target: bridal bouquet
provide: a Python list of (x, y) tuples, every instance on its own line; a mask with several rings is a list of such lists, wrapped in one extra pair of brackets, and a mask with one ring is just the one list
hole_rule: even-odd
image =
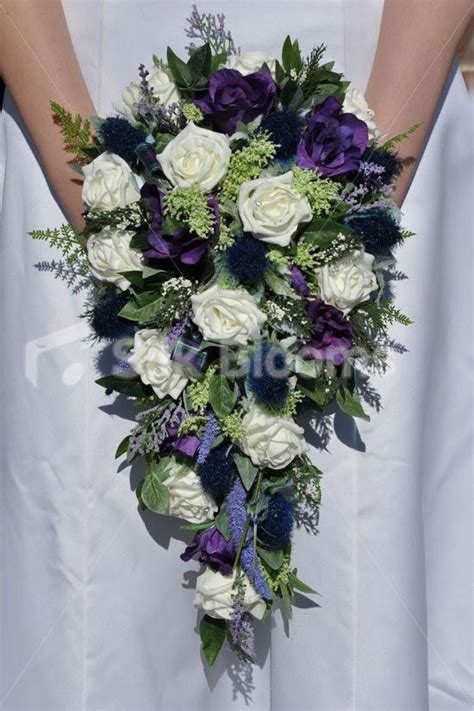
[(324, 46), (303, 57), (298, 42), (286, 37), (280, 60), (263, 53), (237, 50), (221, 16), (200, 14), (195, 7), (186, 32), (192, 40), (185, 60), (168, 48), (166, 60), (154, 56), (152, 70), (139, 67), (139, 79), (125, 88), (115, 116), (85, 120), (52, 103), (67, 149), (77, 157), (72, 165), (82, 175), (85, 227), (81, 234), (71, 226), (31, 233), (62, 249), (65, 260), (42, 265), (80, 288), (86, 280), (89, 291), (85, 314), (96, 337), (119, 355), (112, 372), (96, 381), (107, 390), (134, 399), (137, 409), (135, 426), (116, 451), (130, 463), (143, 458), (147, 468), (136, 492), (140, 507), (181, 519), (192, 540), (181, 556), (185, 562), (195, 558), (201, 563), (194, 604), (204, 612), (199, 627), (205, 658), (212, 666), (226, 638), (242, 658), (253, 659), (253, 619), (266, 622), (278, 601), (290, 618), (294, 592), (313, 594), (291, 563), (291, 541), (294, 525), (315, 528), (320, 500), (320, 471), (311, 460), (301, 418), (304, 411), (323, 440), (333, 411), (368, 420), (362, 402), (373, 404), (373, 390), (367, 384), (367, 372), (384, 370), (392, 321), (410, 323), (393, 305), (391, 282), (397, 275), (392, 251), (410, 234), (400, 228), (400, 214), (390, 195), (404, 164), (393, 150), (404, 135), (383, 141), (364, 97), (323, 59)]

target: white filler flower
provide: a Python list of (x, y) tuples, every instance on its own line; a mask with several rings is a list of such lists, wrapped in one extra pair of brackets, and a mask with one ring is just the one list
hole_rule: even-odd
[(99, 232), (90, 236), (87, 241), (87, 252), (92, 274), (99, 280), (112, 283), (122, 290), (126, 290), (130, 286), (130, 282), (121, 274), (124, 272), (141, 271), (143, 267), (140, 253), (130, 248), (130, 242), (135, 233), (107, 226)]
[(109, 210), (119, 207), (124, 207), (140, 199), (140, 189), (144, 182), (142, 178), (134, 174), (125, 160), (115, 154), (104, 152), (87, 165), (82, 168), (85, 178), (82, 191), (83, 202), (93, 211), (100, 211)]
[(188, 381), (181, 365), (171, 359), (171, 349), (166, 345), (164, 332), (154, 329), (143, 329), (136, 332), (134, 338), (134, 345), (132, 353), (128, 360), (129, 364), (140, 377), (143, 383), (150, 385), (159, 398), (163, 398), (168, 395), (175, 399), (181, 394)]
[(164, 150), (157, 157), (163, 171), (170, 182), (176, 187), (185, 188), (197, 185), (205, 192), (212, 190), (223, 178), (227, 170), (231, 153), (228, 137), (223, 135), (197, 126), (191, 121), (178, 135), (169, 142)]
[[(209, 616), (218, 619), (230, 620), (232, 617), (235, 594), (234, 586), (236, 578), (236, 571), (231, 575), (225, 576), (207, 567), (204, 572), (198, 576), (196, 583), (196, 593), (194, 605), (200, 608)], [(262, 598), (254, 589), (247, 576), (244, 576), (244, 594), (243, 605), (246, 611), (261, 621), (265, 612), (266, 606)]]
[(244, 453), (248, 455), (255, 466), (272, 468), (277, 470), (286, 467), (297, 456), (307, 452), (308, 446), (304, 437), (304, 430), (291, 419), (270, 415), (256, 405), (252, 405), (251, 409), (247, 412), (242, 421), (244, 434), (238, 444)]
[(266, 315), (259, 310), (257, 304), (246, 290), (230, 290), (214, 285), (208, 289), (191, 297), (193, 316), (193, 320), (199, 328), (205, 339), (219, 342), (228, 345), (239, 345), (243, 346), (259, 337), (261, 327), (266, 320)]
[(372, 292), (378, 288), (377, 280), (372, 268), (374, 256), (361, 249), (350, 253), (334, 264), (326, 265), (317, 270), (317, 279), (319, 287), (319, 295), (325, 302), (334, 306), (339, 309), (345, 314), (349, 313), (356, 305), (367, 300)]
[(280, 176), (246, 181), (241, 185), (238, 201), (238, 207), (244, 230), (253, 234), (257, 239), (283, 247), (288, 245), (299, 224), (309, 222), (312, 218), (312, 212), (308, 201), (292, 188), (293, 173), (290, 171)]

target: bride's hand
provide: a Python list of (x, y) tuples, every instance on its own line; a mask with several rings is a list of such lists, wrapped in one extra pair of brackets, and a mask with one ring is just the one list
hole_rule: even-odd
[(49, 100), (55, 100), (73, 113), (87, 117), (96, 113), (76, 58), (60, 0), (0, 0), (0, 74), (13, 98), (36, 148), (48, 181), (69, 221), (79, 227), (83, 227), (81, 192), (80, 181), (67, 164), (68, 157), (64, 151), (60, 129), (53, 123)]
[[(472, 0), (385, 0), (378, 45), (371, 75), (366, 93), (367, 102), (375, 112), (376, 124), (383, 134), (397, 135), (415, 124), (422, 124), (416, 132), (401, 144), (400, 152), (403, 156), (419, 159), (430, 130), (436, 110), (460, 40), (468, 25), (472, 12), (473, 5)], [(399, 181), (395, 198), (400, 205), (403, 200), (416, 169), (416, 161), (405, 169)]]

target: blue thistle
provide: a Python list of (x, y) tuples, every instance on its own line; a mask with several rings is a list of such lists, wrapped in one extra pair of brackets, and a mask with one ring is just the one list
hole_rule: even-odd
[(198, 472), (203, 490), (216, 500), (220, 500), (224, 498), (228, 492), (237, 474), (237, 470), (233, 459), (229, 452), (229, 444), (225, 442), (210, 451), (205, 460), (198, 467)]
[(117, 154), (127, 162), (131, 164), (135, 163), (137, 159), (135, 152), (136, 146), (146, 141), (146, 134), (133, 126), (124, 118), (120, 117), (109, 117), (105, 119), (100, 128), (100, 137), (105, 150), (111, 153)]
[(278, 347), (267, 344), (265, 344), (254, 351), (250, 358), (247, 379), (247, 383), (249, 388), (258, 400), (263, 404), (269, 407), (278, 409), (284, 406), (288, 395), (289, 389), (288, 373), (285, 355)]
[(376, 255), (383, 255), (388, 253), (400, 243), (403, 241), (403, 236), (399, 226), (390, 213), (380, 208), (370, 208), (366, 210), (346, 216), (345, 222), (354, 232), (353, 236), (363, 244), (369, 253)]
[(277, 148), (275, 157), (278, 159), (289, 159), (295, 155), (302, 134), (305, 127), (305, 122), (303, 117), (295, 111), (287, 110), (273, 112), (262, 121), (261, 129), (269, 133), (272, 141), (277, 144)]
[(282, 549), (289, 541), (291, 536), (294, 520), (292, 503), (279, 493), (275, 493), (269, 500), (267, 516), (258, 526), (258, 536), (261, 542), (270, 549)]
[(400, 175), (403, 169), (403, 165), (401, 160), (397, 154), (389, 150), (378, 148), (367, 148), (362, 157), (362, 160), (372, 164), (378, 165), (384, 169), (382, 176), (384, 183), (391, 183)]
[(232, 246), (226, 250), (225, 255), (228, 270), (233, 277), (244, 286), (251, 287), (262, 281), (270, 265), (267, 255), (267, 246), (263, 243), (250, 235), (244, 233), (238, 236), (236, 240)]
[(125, 337), (131, 335), (134, 331), (134, 325), (129, 321), (120, 317), (118, 314), (128, 301), (128, 297), (125, 293), (115, 291), (115, 289), (110, 289), (101, 292), (95, 297), (95, 301), (89, 310), (87, 316), (91, 327), (99, 340), (112, 340)]

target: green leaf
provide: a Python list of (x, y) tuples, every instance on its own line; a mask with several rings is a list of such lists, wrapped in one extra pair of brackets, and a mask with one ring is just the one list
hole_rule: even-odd
[(146, 232), (138, 232), (130, 239), (130, 248), (138, 251), (142, 251), (150, 247), (148, 240), (148, 236)]
[(232, 412), (238, 397), (235, 388), (232, 389), (227, 379), (219, 374), (214, 374), (211, 379), (209, 389), (209, 402), (218, 418), (224, 418)]
[(144, 323), (151, 321), (157, 318), (162, 308), (162, 302), (156, 291), (148, 291), (141, 294), (134, 300), (127, 303), (119, 312), (119, 316), (128, 320)]
[(282, 49), (282, 65), (286, 72), (290, 73), (292, 66), (292, 53), (293, 47), (291, 39), (289, 34), (285, 39)]
[(128, 434), (121, 442), (116, 449), (115, 458), (116, 459), (120, 458), (120, 457), (128, 452), (129, 440), (130, 438)]
[(222, 52), (218, 54), (217, 54), (212, 57), (211, 64), (211, 72), (215, 72), (225, 64), (228, 58), (228, 53), (226, 52)]
[(129, 271), (119, 273), (128, 280), (131, 284), (133, 286), (139, 289), (143, 288), (143, 275), (142, 271)]
[(312, 221), (302, 235), (302, 239), (319, 248), (325, 248), (341, 233), (348, 236), (352, 234), (352, 230), (348, 227), (340, 223), (322, 218), (317, 218)]
[(225, 502), (221, 507), (219, 512), (217, 516), (214, 521), (214, 524), (219, 531), (224, 537), (228, 542), (231, 536), (228, 515), (227, 506)]
[(299, 579), (296, 574), (296, 570), (291, 572), (289, 576), (292, 587), (297, 590), (303, 593), (312, 594), (319, 594), (315, 590)]
[(271, 550), (258, 546), (257, 545), (257, 550), (259, 555), (262, 559), (271, 569), (275, 570), (279, 570), (283, 564), (284, 560), (284, 554), (283, 550)]
[(283, 603), (283, 609), (285, 614), (288, 619), (292, 619), (292, 596), (290, 591), (287, 585), (282, 583), (280, 587)]
[(199, 628), (199, 632), (202, 644), (203, 653), (209, 667), (213, 666), (221, 649), (225, 639), (226, 633), (226, 624), (224, 620), (215, 619), (205, 615), (201, 621)]
[(360, 418), (366, 421), (370, 421), (370, 417), (365, 413), (359, 398), (356, 393), (351, 393), (347, 387), (341, 386), (338, 390), (336, 396), (336, 401), (342, 411), (350, 416)]
[(169, 46), (167, 49), (167, 60), (169, 69), (178, 86), (189, 87), (192, 83), (192, 76), (191, 71), (187, 64), (176, 55)]
[(251, 460), (248, 457), (234, 453), (233, 458), (237, 467), (240, 477), (245, 488), (248, 492), (250, 490), (253, 484), (258, 473), (258, 468), (252, 464)]
[(169, 492), (167, 488), (162, 482), (163, 477), (165, 474), (162, 462), (151, 461), (148, 467), (147, 474), (141, 492), (141, 499), (148, 509), (157, 513), (165, 513), (168, 511), (169, 499)]
[(193, 84), (203, 77), (208, 78), (211, 69), (212, 55), (210, 47), (208, 43), (207, 43), (194, 50), (187, 64), (191, 74)]
[(137, 378), (127, 378), (114, 375), (105, 376), (96, 380), (95, 383), (106, 389), (113, 390), (121, 394), (131, 397), (144, 397), (151, 391)]
[(200, 523), (194, 523), (184, 524), (179, 527), (183, 530), (192, 531), (198, 531), (205, 530), (209, 528), (215, 524), (214, 520), (204, 522)]

